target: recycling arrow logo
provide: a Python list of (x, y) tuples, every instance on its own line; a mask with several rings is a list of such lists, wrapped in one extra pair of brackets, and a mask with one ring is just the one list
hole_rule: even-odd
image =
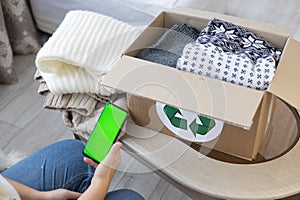
[(195, 142), (206, 142), (215, 139), (222, 131), (224, 123), (222, 121), (197, 114), (197, 113), (174, 107), (160, 102), (156, 102), (156, 110), (158, 115), (160, 119), (167, 128), (174, 133), (179, 136), (187, 140)]
[(193, 121), (189, 126), (191, 130), (194, 134), (195, 138), (197, 133), (198, 134), (204, 135), (208, 133), (215, 125), (215, 121), (213, 119), (207, 118), (203, 116), (198, 115), (199, 118), (201, 122), (201, 124), (197, 124), (195, 118)]
[[(193, 120), (189, 126), (189, 127), (196, 138), (196, 134), (206, 135), (215, 125), (215, 123), (213, 119), (210, 119), (203, 116), (198, 115), (197, 117), (200, 119), (201, 123), (201, 124), (196, 123), (196, 118)], [(176, 113), (177, 114), (183, 115), (182, 114), (178, 108), (172, 107), (168, 105), (165, 105), (164, 107), (164, 111), (166, 114), (172, 125), (178, 128), (180, 128), (186, 130), (187, 130), (187, 120), (182, 118), (175, 117)]]
[(164, 111), (166, 114), (172, 125), (174, 126), (182, 129), (187, 130), (187, 121), (188, 120), (184, 119), (178, 117), (175, 117), (176, 114), (178, 114), (182, 115), (179, 109), (166, 105), (165, 104)]

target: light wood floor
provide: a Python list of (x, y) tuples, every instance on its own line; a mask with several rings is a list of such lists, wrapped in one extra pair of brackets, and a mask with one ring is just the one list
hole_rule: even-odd
[[(36, 69), (34, 63), (35, 55), (26, 55), (24, 56), (15, 56), (15, 69), (19, 78), (19, 83), (12, 85), (0, 85), (0, 148), (7, 152), (12, 150), (22, 152), (28, 155), (54, 142), (70, 138), (73, 138), (73, 134), (63, 123), (60, 113), (57, 111), (52, 111), (43, 109), (43, 97), (36, 93), (39, 84), (33, 81), (33, 77)], [(130, 173), (136, 171), (149, 171), (142, 165), (123, 151), (122, 154), (122, 162), (119, 170), (116, 174), (111, 184), (110, 190), (125, 188), (134, 189), (145, 197), (146, 200), (151, 199), (155, 200), (160, 199), (190, 199), (190, 198), (166, 182), (153, 172), (139, 173)], [(138, 168), (140, 170), (134, 170)]]

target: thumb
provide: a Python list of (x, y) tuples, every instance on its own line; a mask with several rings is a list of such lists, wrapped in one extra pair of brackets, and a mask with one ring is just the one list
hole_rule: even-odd
[(111, 148), (108, 154), (102, 162), (103, 164), (112, 168), (117, 168), (120, 163), (121, 160), (120, 155), (120, 149), (122, 145), (122, 143), (118, 142), (116, 142)]
[(118, 142), (114, 143), (109, 152), (110, 155), (110, 153), (114, 154), (119, 152), (122, 145), (122, 143), (121, 142)]

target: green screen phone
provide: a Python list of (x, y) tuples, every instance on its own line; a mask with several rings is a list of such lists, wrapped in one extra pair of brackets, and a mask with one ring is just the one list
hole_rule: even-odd
[(111, 147), (116, 140), (127, 117), (128, 113), (124, 110), (110, 103), (107, 103), (104, 108), (99, 118), (97, 123), (88, 140), (83, 151), (84, 155), (90, 158), (99, 163), (103, 160), (108, 153)]

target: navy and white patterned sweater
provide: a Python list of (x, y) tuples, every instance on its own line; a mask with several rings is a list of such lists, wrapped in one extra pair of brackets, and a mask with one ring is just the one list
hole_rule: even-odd
[(271, 44), (259, 36), (232, 23), (213, 18), (208, 24), (208, 26), (202, 30), (196, 41), (186, 45), (183, 51), (182, 56), (178, 59), (176, 67), (178, 69), (191, 72), (243, 86), (259, 90), (266, 90), (275, 73), (276, 68), (276, 64), (279, 60), (281, 55), (281, 51)]

